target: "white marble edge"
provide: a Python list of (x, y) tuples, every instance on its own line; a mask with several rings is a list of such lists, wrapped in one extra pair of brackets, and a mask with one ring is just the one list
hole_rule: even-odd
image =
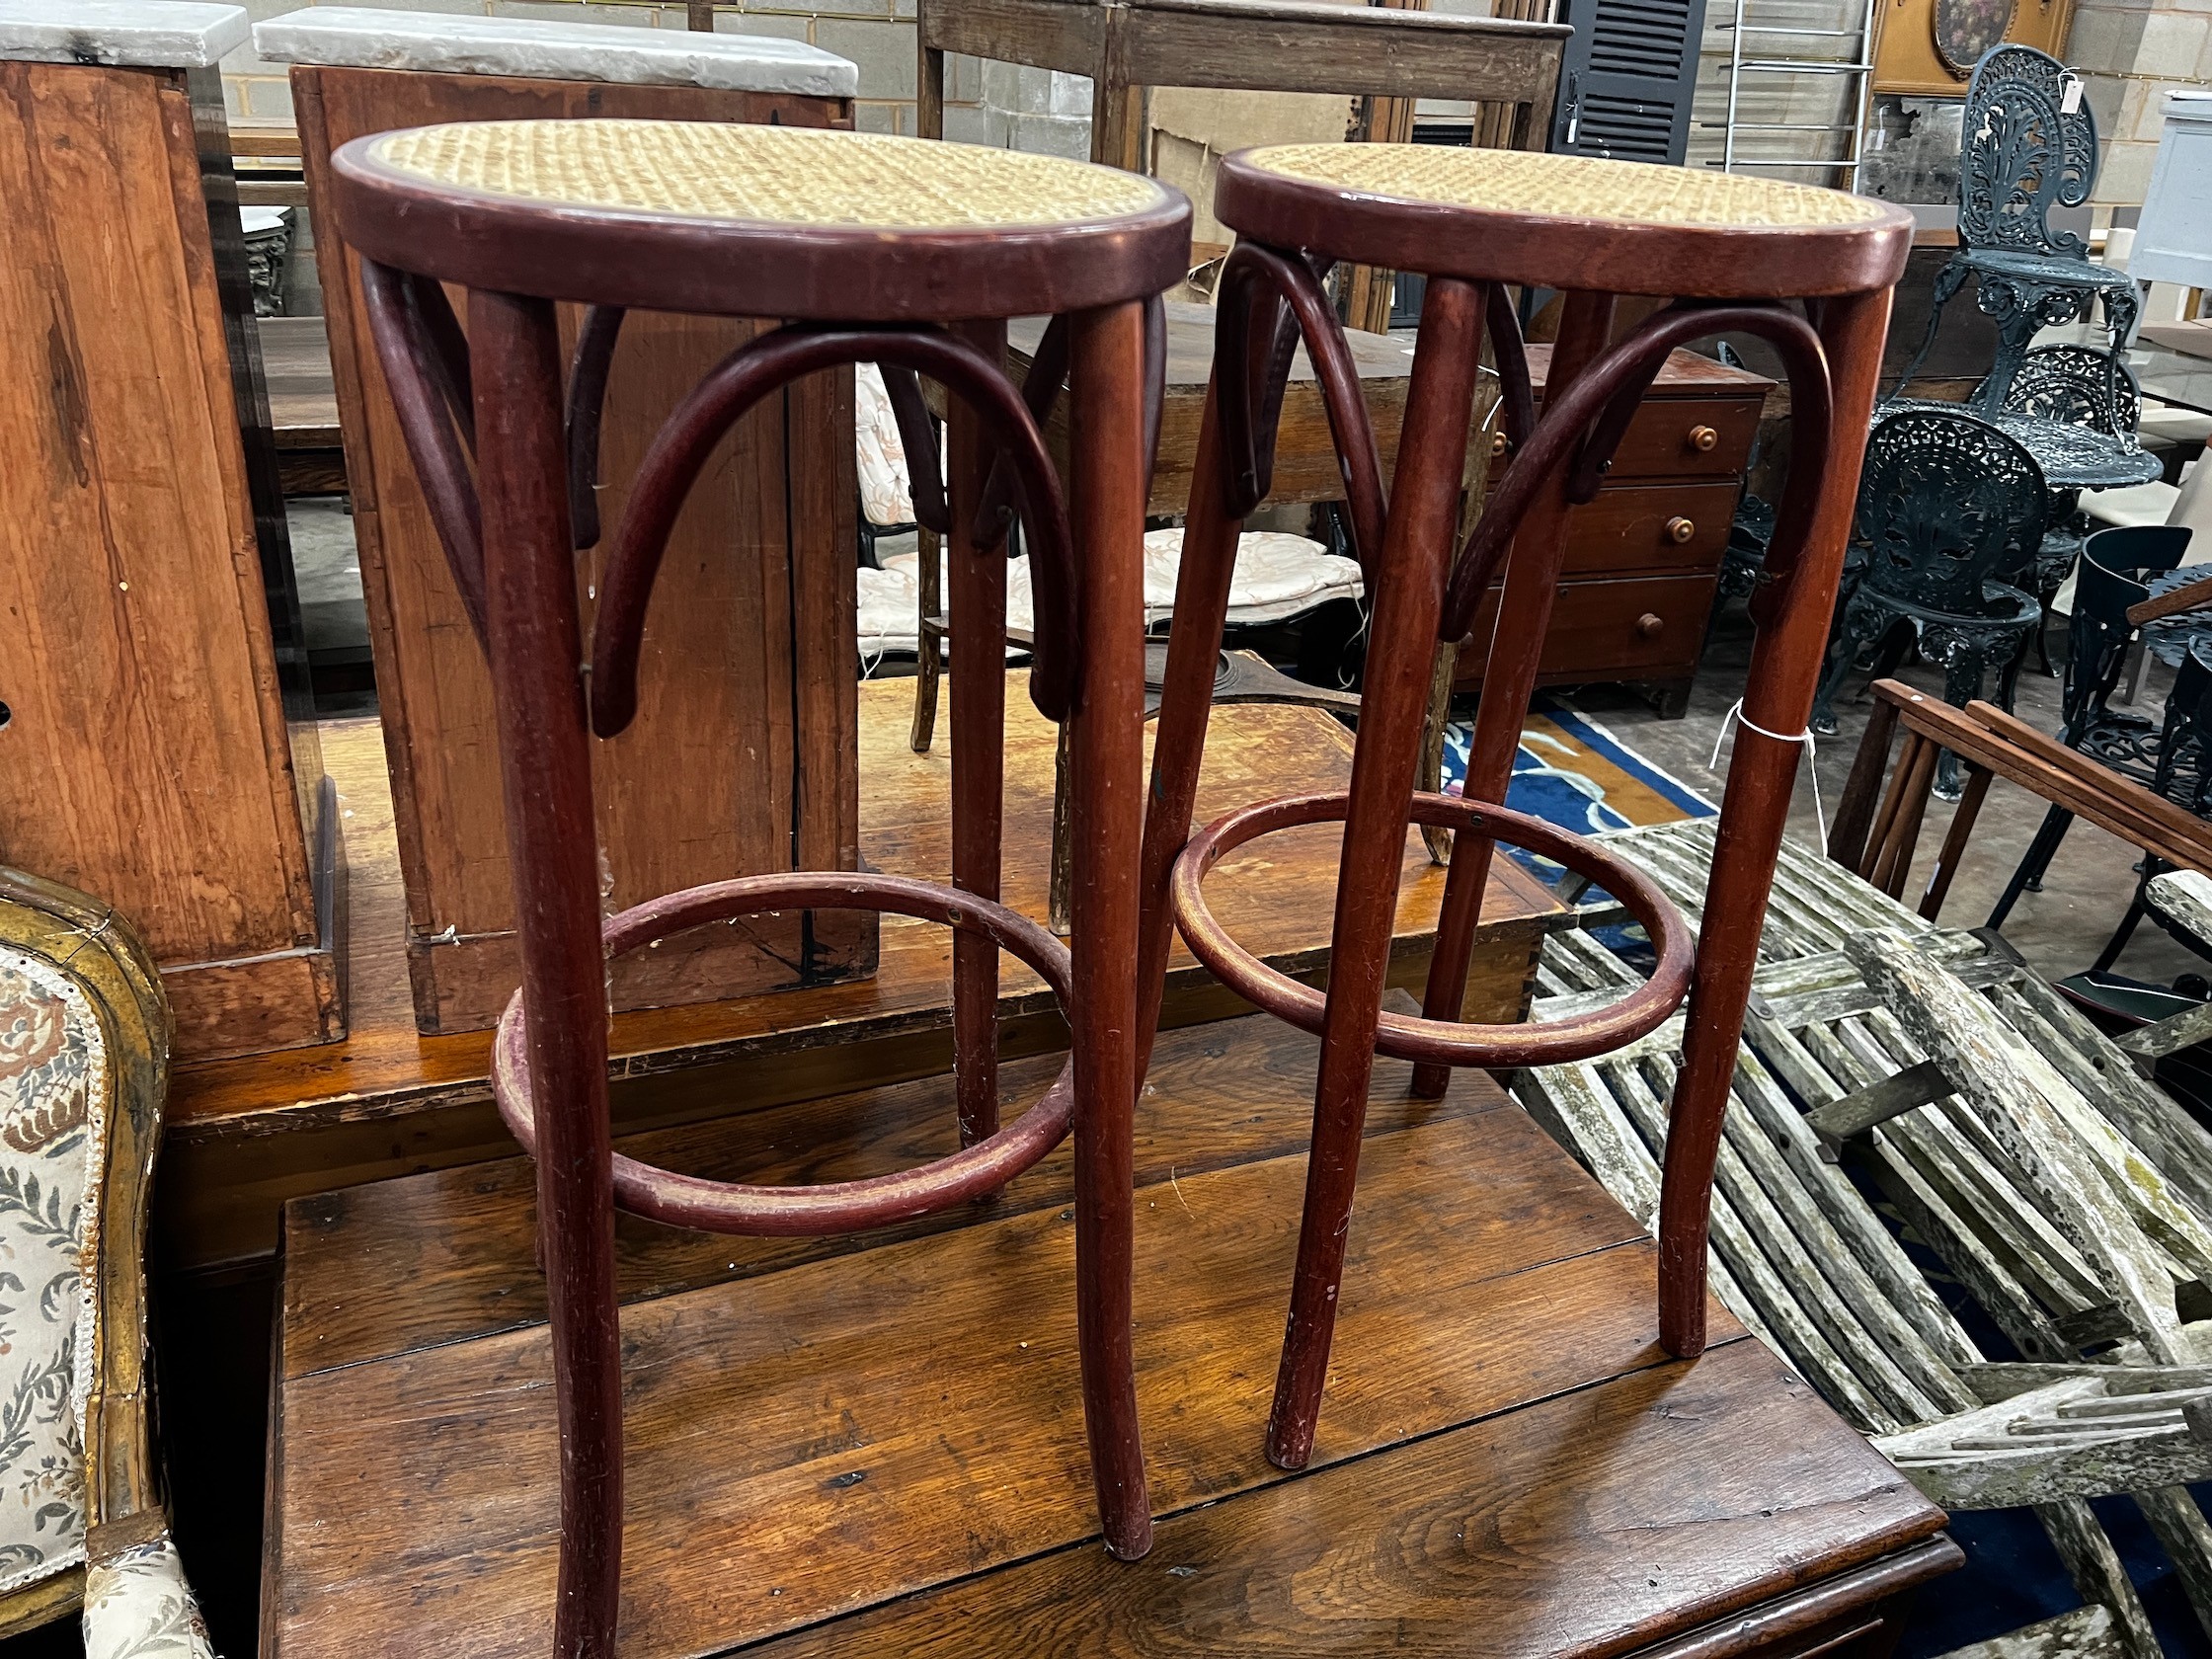
[(122, 67), (197, 68), (215, 66), (225, 54), (247, 42), (251, 31), (247, 13), (239, 6), (175, 0), (0, 0), (0, 59)]
[(773, 37), (678, 32), (629, 27), (317, 6), (259, 23), (252, 32), (256, 50), (264, 59), (307, 65), (494, 75), (629, 84), (692, 85), (710, 89), (849, 98), (858, 93), (858, 66), (814, 46)]

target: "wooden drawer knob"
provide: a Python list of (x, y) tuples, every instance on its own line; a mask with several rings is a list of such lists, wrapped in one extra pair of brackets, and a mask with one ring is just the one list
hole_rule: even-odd
[(1665, 625), (1664, 619), (1657, 614), (1646, 612), (1638, 617), (1634, 625), (1636, 634), (1639, 638), (1650, 639), (1658, 637), (1663, 631)]
[(1507, 435), (1502, 432), (1498, 432), (1493, 434), (1491, 449), (1492, 457), (1497, 457), (1505, 455), (1509, 447), (1509, 441)]
[(1699, 425), (1692, 428), (1688, 435), (1688, 443), (1691, 448), (1698, 452), (1710, 452), (1716, 447), (1718, 440), (1718, 434), (1711, 426)]
[(1667, 520), (1663, 528), (1663, 533), (1667, 539), (1678, 545), (1688, 543), (1696, 533), (1696, 526), (1693, 520), (1685, 516), (1677, 515)]

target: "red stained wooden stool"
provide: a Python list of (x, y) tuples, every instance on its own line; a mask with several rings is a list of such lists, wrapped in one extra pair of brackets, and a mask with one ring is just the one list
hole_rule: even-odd
[[(1194, 474), (1146, 832), (1140, 979), (1148, 1053), (1173, 926), (1217, 974), (1255, 1004), (1323, 1038), (1302, 1235), (1267, 1448), (1278, 1464), (1298, 1468), (1309, 1456), (1326, 1373), (1375, 1054), (1414, 1060), (1416, 1091), (1441, 1095), (1453, 1065), (1506, 1067), (1591, 1058), (1650, 1032), (1689, 996), (1687, 1052), (1672, 1109), (1659, 1227), (1661, 1341), (1679, 1357), (1702, 1351), (1706, 1224), (1713, 1165), (1761, 925), (1841, 568), (1890, 302), (1910, 245), (1911, 217), (1880, 201), (1742, 176), (1515, 152), (1367, 144), (1264, 147), (1227, 158), (1220, 172), (1215, 212), (1240, 239), (1222, 276), (1216, 357)], [(1675, 347), (1726, 331), (1766, 340), (1787, 367), (1794, 425), (1787, 491), (1752, 608), (1758, 631), (1725, 798), (1702, 933), (1697, 938), (1652, 884), (1599, 845), (1501, 807), (1561, 572), (1568, 512), (1593, 496), (1640, 399)], [(1374, 613), (1352, 781), (1348, 795), (1271, 802), (1189, 832), (1239, 520), (1266, 495), (1286, 371), (1302, 336), (1322, 387)], [(1552, 1025), (1461, 1024), (1470, 947), (1494, 845), (1501, 840), (1556, 858), (1614, 893), (1648, 929), (1659, 960), (1649, 983), (1614, 1005)], [(1338, 819), (1345, 825), (1326, 996), (1273, 974), (1229, 940), (1205, 908), (1200, 880), (1232, 847), (1277, 829)], [(1429, 278), (1395, 476), (1385, 495), (1374, 435), (1323, 277), (1336, 261), (1422, 273)], [(1489, 653), (1463, 799), (1414, 793), (1423, 716), (1437, 644), (1466, 636), (1487, 586), (1504, 578)], [(1458, 831), (1421, 1018), (1382, 1013), (1403, 835), (1412, 821)], [(1483, 329), (1490, 331), (1514, 458), (1463, 548), (1453, 548)], [(1567, 294), (1540, 423), (1506, 284), (1553, 287)], [(1612, 344), (1617, 294), (1659, 295), (1675, 301)]]
[[(337, 210), (361, 268), (377, 348), (453, 571), (493, 670), (523, 981), (500, 1027), (494, 1074), (502, 1115), (537, 1161), (541, 1245), (549, 1283), (563, 1462), (557, 1652), (602, 1659), (614, 1650), (622, 1509), (620, 1358), (612, 1246), (617, 1206), (677, 1225), (744, 1233), (834, 1233), (945, 1209), (994, 1190), (1074, 1133), (1079, 1338), (1086, 1426), (1107, 1547), (1141, 1556), (1150, 1537), (1130, 1353), (1131, 1181), (1144, 678), (1142, 542), (1147, 471), (1146, 307), (1186, 270), (1190, 205), (1179, 194), (1128, 173), (995, 150), (775, 126), (591, 120), (472, 123), (389, 133), (349, 143), (333, 158)], [(930, 376), (953, 393), (949, 514), (957, 633), (953, 681), (953, 888), (844, 871), (754, 876), (698, 888), (600, 920), (589, 736), (614, 737), (635, 714), (644, 617), (670, 527), (712, 450), (747, 410), (799, 375), (863, 359)], [(605, 961), (682, 929), (789, 908), (887, 909), (952, 926), (959, 1152), (895, 1176), (779, 1190), (703, 1181), (610, 1154)], [(1003, 491), (1012, 488), (1028, 524), (1038, 618), (1032, 697), (1071, 734), (1076, 866), (1073, 951), (999, 904), (1004, 628)], [(626, 308), (787, 319), (720, 363), (672, 414), (652, 446), (605, 565), (588, 646), (579, 613), (574, 551), (594, 545), (598, 406)], [(1073, 1031), (1069, 1062), (1043, 1100), (1001, 1127), (996, 1091), (996, 963), (1003, 948), (1038, 972), (1058, 994)], [(1070, 489), (1064, 495), (1030, 409), (1002, 372), (1004, 317), (1065, 316), (1073, 409)], [(588, 305), (564, 393), (555, 301)], [(465, 340), (440, 284), (469, 289)]]

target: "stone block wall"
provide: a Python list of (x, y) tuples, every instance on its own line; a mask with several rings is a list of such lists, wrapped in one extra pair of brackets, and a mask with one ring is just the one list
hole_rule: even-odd
[(2212, 83), (2212, 0), (2077, 0), (2065, 60), (2083, 73), (2087, 98), (2095, 115), (2102, 153), (2094, 203), (2105, 207), (2140, 205), (2146, 193), (2162, 127), (2166, 92)]

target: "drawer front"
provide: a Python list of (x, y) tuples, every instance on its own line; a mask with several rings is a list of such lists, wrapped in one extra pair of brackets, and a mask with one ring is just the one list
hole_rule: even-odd
[(1719, 568), (1740, 492), (1734, 481), (1682, 484), (1607, 486), (1594, 500), (1571, 511), (1564, 567), (1567, 576), (1619, 573), (1714, 574)]
[[(1563, 583), (1556, 596), (1540, 665), (1540, 675), (1547, 682), (1673, 677), (1690, 674), (1696, 667), (1717, 583), (1710, 575)], [(1501, 589), (1493, 586), (1486, 593), (1471, 634), (1478, 647), (1462, 655), (1458, 678), (1462, 685), (1482, 678), (1488, 642), (1494, 629)]]
[[(1661, 478), (1727, 478), (1739, 476), (1746, 466), (1758, 427), (1763, 400), (1750, 398), (1728, 399), (1652, 398), (1642, 403), (1615, 453), (1608, 481)], [(1492, 484), (1502, 476), (1504, 461), (1502, 434), (1493, 436)]]

